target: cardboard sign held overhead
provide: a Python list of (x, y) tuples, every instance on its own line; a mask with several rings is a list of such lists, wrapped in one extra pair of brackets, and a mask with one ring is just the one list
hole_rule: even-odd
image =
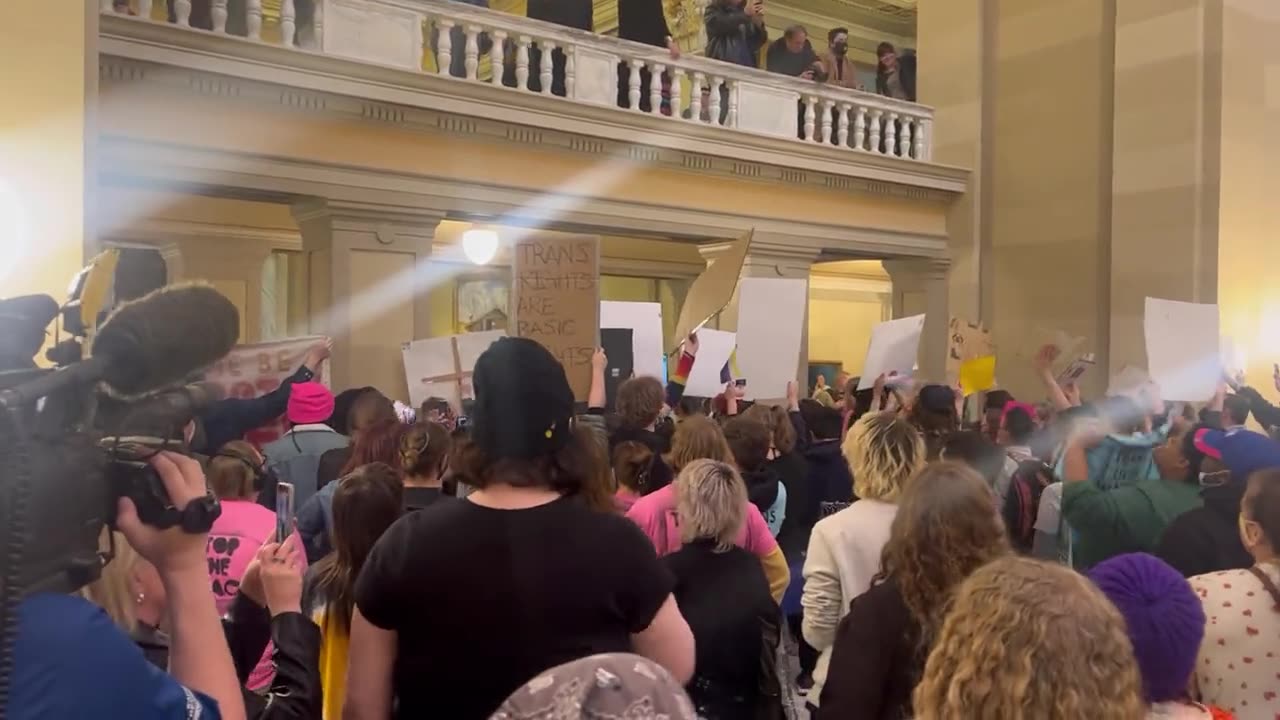
[(739, 286), (739, 314), (737, 334), (738, 362), (747, 382), (746, 400), (786, 398), (787, 385), (797, 379), (809, 285), (805, 279), (763, 278), (743, 278)]
[(1222, 377), (1221, 354), (1214, 341), (1220, 338), (1218, 305), (1176, 301), (1146, 297), (1144, 325), (1149, 375), (1160, 387), (1162, 399), (1174, 401), (1202, 402), (1212, 398)]
[(514, 309), (514, 335), (536, 340), (549, 350), (562, 364), (577, 400), (585, 401), (589, 392), (592, 372), (592, 356), (598, 344), (599, 294), (599, 238), (587, 236), (552, 236), (535, 234), (517, 241), (514, 248), (512, 305)]
[(920, 341), (926, 316), (922, 314), (880, 323), (873, 328), (858, 390), (870, 389), (879, 375), (893, 373), (905, 377), (912, 375), (917, 358)]
[(946, 372), (948, 380), (953, 382), (959, 379), (962, 364), (981, 358), (996, 355), (990, 332), (980, 323), (976, 323), (957, 317), (951, 317), (949, 321), (949, 344), (946, 365)]
[(501, 337), (506, 335), (505, 331), (497, 330), (417, 340), (402, 345), (402, 353), (411, 406), (417, 409), (428, 397), (444, 398), (460, 414), (462, 400), (475, 398), (470, 380), (478, 357)]
[(753, 228), (738, 239), (702, 273), (692, 283), (678, 317), (673, 338), (669, 339), (667, 345), (668, 353), (674, 352), (683, 340), (728, 305), (737, 287), (742, 268), (754, 233)]

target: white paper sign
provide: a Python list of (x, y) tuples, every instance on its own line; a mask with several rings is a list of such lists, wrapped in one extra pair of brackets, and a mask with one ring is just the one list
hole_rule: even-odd
[(1145, 305), (1145, 319), (1144, 326), (1149, 372), (1153, 381), (1159, 385), (1162, 399), (1173, 401), (1201, 402), (1211, 399), (1222, 377), (1221, 361), (1219, 347), (1211, 339), (1220, 338), (1218, 305), (1191, 303), (1147, 297)]
[(633, 333), (633, 368), (636, 376), (652, 376), (665, 383), (663, 331), (661, 305), (653, 302), (636, 302), (602, 301), (600, 309), (600, 329), (631, 329)]
[(1225, 371), (1233, 375), (1244, 372), (1248, 367), (1247, 356), (1243, 347), (1235, 342), (1234, 338), (1227, 336), (1222, 336), (1220, 343), (1222, 365)]
[(895, 372), (900, 376), (910, 376), (916, 364), (919, 345), (925, 319), (924, 314), (883, 322), (873, 328), (859, 385), (859, 390), (872, 388), (878, 375)]
[(731, 332), (705, 329), (698, 331), (699, 350), (685, 388), (685, 395), (693, 397), (713, 397), (723, 392), (725, 383), (721, 381), (721, 371), (732, 355), (736, 344), (736, 334)]
[(418, 340), (402, 345), (402, 352), (411, 404), (416, 408), (431, 396), (446, 399), (456, 411), (461, 411), (461, 400), (474, 397), (471, 384), (471, 376), (477, 359), (496, 340), (506, 335), (505, 331), (497, 330)]
[(739, 285), (739, 309), (737, 335), (737, 362), (743, 377), (747, 380), (746, 399), (781, 399), (786, 397), (787, 384), (797, 379), (807, 299), (807, 281), (803, 279), (759, 278), (743, 278)]

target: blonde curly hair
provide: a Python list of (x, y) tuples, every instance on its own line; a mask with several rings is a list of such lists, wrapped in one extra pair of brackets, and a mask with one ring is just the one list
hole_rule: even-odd
[(854, 491), (858, 498), (895, 503), (907, 480), (926, 465), (926, 449), (921, 436), (908, 420), (894, 412), (867, 413), (851, 427), (841, 448), (854, 478)]
[(1010, 555), (976, 570), (958, 590), (914, 693), (913, 706), (916, 720), (1079, 720), (1132, 720), (1146, 715), (1139, 675), (1123, 617), (1087, 579), (1062, 566)]

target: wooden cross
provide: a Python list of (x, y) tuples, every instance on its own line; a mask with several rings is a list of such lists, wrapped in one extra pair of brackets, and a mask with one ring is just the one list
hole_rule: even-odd
[(424, 378), (420, 381), (425, 384), (440, 382), (454, 382), (456, 386), (459, 407), (454, 408), (456, 412), (461, 412), (461, 403), (464, 398), (464, 382), (468, 385), (473, 374), (472, 370), (462, 371), (457, 335), (450, 338), (453, 363), (456, 372)]

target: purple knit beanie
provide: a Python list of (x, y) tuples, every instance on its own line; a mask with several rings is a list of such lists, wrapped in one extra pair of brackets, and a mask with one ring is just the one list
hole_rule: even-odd
[(1182, 575), (1163, 561), (1143, 552), (1117, 556), (1095, 566), (1088, 575), (1124, 616), (1142, 679), (1146, 700), (1151, 703), (1170, 701), (1185, 697), (1205, 629), (1206, 620), (1200, 599)]

